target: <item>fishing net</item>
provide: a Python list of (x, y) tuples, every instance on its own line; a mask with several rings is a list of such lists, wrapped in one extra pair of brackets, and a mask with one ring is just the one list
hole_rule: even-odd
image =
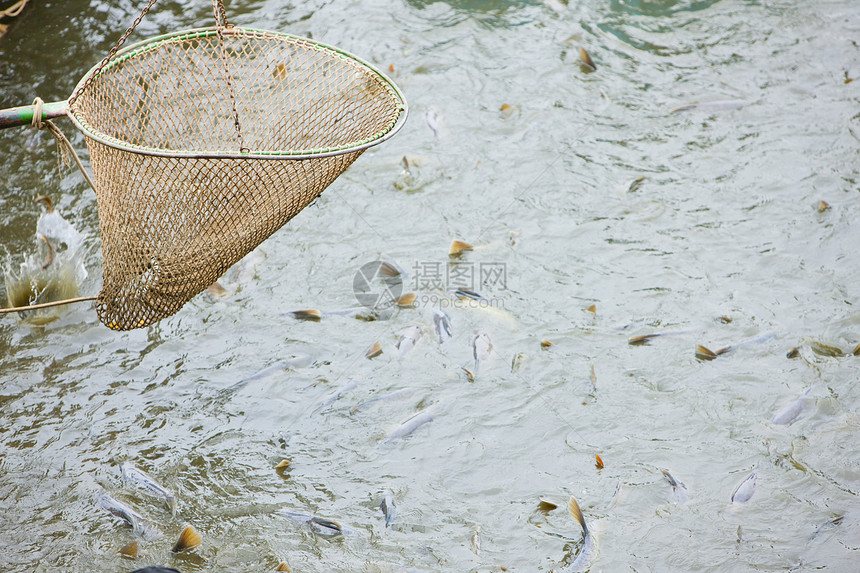
[(406, 119), (406, 103), (395, 85), (366, 62), (331, 46), (286, 34), (230, 26), (218, 1), (215, 27), (183, 31), (153, 38), (113, 52), (82, 79), (69, 102), (69, 116), (86, 137), (96, 190), (103, 258), (103, 285), (96, 304), (99, 319), (111, 329), (126, 330), (147, 326), (173, 314), (310, 203), (368, 148), (392, 136)]

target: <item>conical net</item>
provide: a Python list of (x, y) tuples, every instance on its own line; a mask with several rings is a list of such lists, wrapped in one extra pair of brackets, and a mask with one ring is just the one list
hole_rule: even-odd
[(336, 49), (293, 36), (231, 27), (223, 29), (223, 44), (215, 28), (182, 32), (149, 40), (119, 52), (101, 71), (95, 70), (81, 81), (82, 89), (72, 103), (70, 116), (85, 134), (96, 187), (102, 247), (104, 283), (96, 305), (101, 322), (120, 331), (147, 326), (174, 313), (311, 202), (367, 148), (392, 136), (405, 119), (406, 105), (395, 85), (365, 63)]

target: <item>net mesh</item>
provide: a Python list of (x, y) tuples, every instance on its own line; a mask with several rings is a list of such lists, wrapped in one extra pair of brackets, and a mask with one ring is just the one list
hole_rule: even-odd
[(100, 320), (112, 329), (123, 330), (145, 327), (174, 313), (311, 202), (367, 148), (395, 133), (405, 117), (405, 104), (396, 88), (383, 76), (360, 60), (333, 48), (288, 35), (237, 28), (223, 28), (223, 51), (215, 28), (166, 35), (125, 49), (98, 73), (84, 77), (69, 114), (86, 136), (96, 188), (105, 279), (96, 305)]

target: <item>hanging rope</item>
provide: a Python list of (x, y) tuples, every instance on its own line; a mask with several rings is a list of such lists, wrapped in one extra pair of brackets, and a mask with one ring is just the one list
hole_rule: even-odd
[(4, 10), (0, 11), (0, 18), (7, 17), (14, 17), (18, 16), (29, 1), (30, 0), (20, 0), (8, 8)]
[(69, 152), (70, 152), (82, 174), (94, 192), (95, 190), (95, 185), (83, 165), (77, 154), (69, 141), (59, 128), (51, 120), (46, 120), (42, 121), (42, 108), (44, 104), (43, 100), (38, 97), (33, 101), (34, 108), (32, 126), (40, 130), (47, 129), (54, 135), (57, 140), (58, 156), (58, 165), (61, 169), (64, 165), (70, 165)]
[(222, 0), (212, 0), (214, 14), (221, 58), (224, 65), (225, 75), (225, 79), (228, 89), (232, 107), (233, 118), (240, 150), (243, 154), (251, 151), (245, 146), (240, 124), (233, 84), (228, 61), (226, 48), (224, 44), (224, 30), (232, 28), (232, 24), (228, 22), (225, 9)]

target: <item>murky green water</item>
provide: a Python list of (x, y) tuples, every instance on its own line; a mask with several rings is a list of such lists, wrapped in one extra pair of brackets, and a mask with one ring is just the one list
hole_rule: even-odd
[[(860, 548), (860, 424), (858, 284), (860, 80), (860, 7), (855, 2), (625, 1), (310, 2), (293, 5), (272, 0), (229, 2), (228, 11), (237, 24), (308, 35), (358, 54), (391, 73), (411, 104), (411, 117), (399, 136), (367, 153), (316, 202), (262, 245), (256, 264), (227, 272), (224, 298), (202, 294), (175, 316), (145, 330), (117, 334), (100, 325), (90, 305), (69, 308), (47, 327), (32, 326), (11, 315), (0, 319), (0, 571), (128, 571), (144, 564), (165, 563), (186, 571), (268, 571), (284, 560), (296, 571), (401, 571), (549, 571), (571, 560), (582, 537), (565, 504), (574, 494), (599, 545), (591, 571), (854, 571)], [(40, 2), (33, 1), (0, 41), (0, 106), (63, 100), (136, 15), (140, 2)], [(75, 171), (58, 175), (52, 136), (23, 127), (1, 133), (0, 238), (12, 258), (35, 250), (36, 194), (48, 194), (92, 244), (83, 295), (99, 292), (100, 260), (95, 196)], [(352, 308), (354, 273), (384, 253), (410, 272), (405, 288), (420, 291), (419, 306), (374, 323), (338, 315), (304, 323), (280, 314), (298, 308)], [(448, 307), (455, 337), (441, 346), (432, 330), (432, 306), (454, 287), (447, 254), (452, 238), (475, 244), (454, 272), (502, 309)], [(135, 508), (163, 533), (131, 561), (117, 554), (135, 535), (92, 502), (102, 488)], [(134, 39), (210, 23), (207, 2), (159, 2)], [(120, 484), (118, 466), (132, 460), (180, 498), (175, 518), (158, 500)], [(352, 533), (326, 539), (276, 513), (278, 509), (307, 512), (338, 521)], [(386, 431), (431, 404), (439, 414), (404, 440), (381, 444)], [(222, 392), (234, 383), (295, 354), (312, 364), (251, 382), (231, 395)], [(471, 340), (482, 331), (493, 340), (492, 358), (470, 383), (462, 368), (472, 366)], [(200, 530), (204, 544), (191, 554), (171, 555), (170, 548), (186, 522)], [(811, 386), (803, 411), (791, 426), (772, 424), (771, 416)], [(401, 361), (394, 346), (400, 330), (418, 324), (426, 334)], [(731, 491), (755, 468), (758, 487), (749, 502), (731, 507)], [(399, 515), (387, 529), (377, 504), (384, 489), (394, 493)], [(707, 362), (694, 357), (697, 343), (715, 350), (771, 333)], [(743, 108), (669, 112), (688, 103), (745, 101)], [(409, 398), (351, 408), (386, 391), (414, 388)], [(662, 469), (687, 485), (689, 501), (677, 504)], [(642, 346), (628, 345), (629, 336), (681, 330)], [(67, 119), (58, 122), (82, 153), (86, 147)], [(579, 45), (591, 52), (596, 72), (579, 65)], [(354, 380), (358, 384), (319, 412), (327, 397)], [(384, 354), (370, 361), (363, 355), (375, 340)], [(540, 498), (559, 504), (555, 511), (538, 512)], [(286, 473), (273, 469), (284, 458), (291, 462)]]

